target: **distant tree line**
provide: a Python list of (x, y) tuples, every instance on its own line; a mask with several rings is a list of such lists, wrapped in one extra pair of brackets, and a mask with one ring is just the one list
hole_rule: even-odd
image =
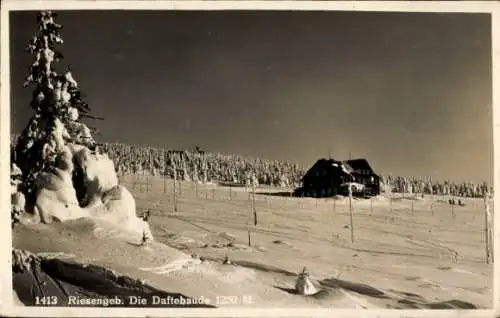
[(266, 160), (258, 158), (248, 158), (239, 155), (203, 152), (198, 149), (191, 151), (173, 151), (150, 147), (138, 147), (115, 143), (105, 143), (100, 147), (114, 160), (118, 172), (139, 174), (143, 173), (166, 176), (170, 178), (176, 178), (188, 181), (213, 182), (228, 182), (238, 184), (251, 184), (252, 180), (259, 184), (287, 187), (294, 186), (299, 183), (302, 173), (297, 164), (281, 161)]
[(433, 195), (446, 195), (462, 197), (484, 197), (485, 194), (492, 194), (494, 189), (485, 182), (479, 184), (471, 182), (462, 182), (458, 183), (449, 181), (438, 182), (428, 178), (404, 177), (398, 176), (382, 175), (381, 177), (382, 191), (388, 192), (422, 194)]
[[(225, 182), (243, 185), (250, 185), (253, 181), (258, 184), (281, 187), (296, 187), (300, 185), (301, 179), (305, 172), (299, 165), (285, 161), (252, 158), (231, 154), (204, 152), (197, 148), (193, 150), (177, 151), (152, 147), (131, 145), (120, 143), (104, 143), (99, 146), (102, 152), (107, 153), (114, 162), (118, 173), (127, 174), (142, 174), (159, 175), (188, 181), (211, 182)], [(450, 195), (464, 197), (483, 197), (485, 193), (492, 193), (492, 188), (485, 183), (477, 184), (470, 182), (455, 183), (447, 181), (439, 182), (424, 178), (381, 175), (381, 192), (445, 195)]]

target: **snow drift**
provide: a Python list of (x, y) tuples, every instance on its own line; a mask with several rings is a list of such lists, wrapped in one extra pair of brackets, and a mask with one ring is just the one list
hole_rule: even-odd
[[(113, 161), (105, 154), (101, 154), (97, 151), (93, 152), (84, 146), (71, 144), (62, 147), (62, 151), (57, 155), (55, 167), (51, 171), (40, 173), (35, 182), (37, 188), (34, 212), (35, 219), (45, 223), (50, 223), (55, 220), (62, 222), (85, 217), (89, 217), (108, 224), (132, 235), (145, 235), (152, 237), (149, 225), (144, 221), (137, 217), (135, 200), (127, 189), (119, 184)], [(73, 177), (76, 170), (82, 175), (78, 182)]]

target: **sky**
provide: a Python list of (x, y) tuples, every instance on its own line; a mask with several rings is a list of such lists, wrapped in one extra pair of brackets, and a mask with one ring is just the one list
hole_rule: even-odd
[[(59, 48), (66, 58), (57, 67), (61, 72), (69, 65), (94, 114), (105, 118), (90, 124), (100, 130), (99, 140), (182, 149), (193, 149), (197, 146), (204, 150), (291, 161), (307, 168), (320, 158), (331, 156), (336, 159), (366, 158), (378, 173), (459, 181), (492, 182), (493, 148), (491, 46), (491, 22), (489, 14), (441, 13), (330, 12), (214, 11), (60, 11), (56, 22), (63, 25), (62, 34), (64, 42)], [(11, 130), (18, 133), (25, 127), (32, 113), (29, 104), (32, 88), (22, 88), (32, 57), (24, 49), (37, 28), (35, 12), (11, 12), (10, 18), (11, 92)]]

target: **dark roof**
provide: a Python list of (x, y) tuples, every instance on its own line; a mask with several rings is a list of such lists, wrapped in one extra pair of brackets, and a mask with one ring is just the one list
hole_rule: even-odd
[[(319, 170), (323, 170), (332, 171), (331, 168), (335, 169), (341, 166), (342, 165), (346, 166), (343, 163), (343, 162), (332, 159), (326, 159), (322, 158), (322, 159), (317, 160), (317, 162), (306, 172), (302, 178), (302, 180), (308, 176), (314, 173)], [(346, 167), (347, 172), (351, 173), (348, 167)]]
[(366, 159), (361, 158), (359, 159), (355, 159), (347, 160), (343, 161), (344, 165), (348, 166), (352, 169), (349, 170), (356, 171), (367, 171), (371, 173), (375, 173), (371, 167)]
[(319, 166), (326, 167), (334, 167), (341, 164), (343, 162), (332, 159), (327, 159), (321, 158), (323, 159), (319, 159), (313, 166), (314, 167), (321, 167)]

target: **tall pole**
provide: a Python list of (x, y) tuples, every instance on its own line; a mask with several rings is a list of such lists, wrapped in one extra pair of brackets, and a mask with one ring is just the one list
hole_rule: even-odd
[(486, 260), (487, 264), (490, 264), (492, 260), (491, 241), (491, 235), (490, 237), (491, 230), (491, 226), (490, 222), (491, 220), (489, 207), (488, 200), (488, 193), (486, 193), (484, 197), (485, 211), (485, 235), (486, 255)]
[(164, 150), (163, 155), (164, 164), (163, 165), (163, 182), (164, 180), (163, 190), (164, 194), (166, 193), (167, 185), (167, 173), (166, 175), (167, 165), (166, 150)]
[(184, 175), (186, 171), (185, 170), (185, 158), (184, 153), (181, 153), (181, 158), (182, 166), (183, 170), (182, 179), (178, 179), (179, 193), (179, 195), (183, 196), (182, 195), (182, 180), (186, 180), (185, 179), (186, 176)]
[(253, 211), (254, 221), (254, 225), (257, 226), (257, 214), (256, 210), (255, 195), (255, 177), (253, 177), (252, 180), (252, 201)]
[[(254, 227), (258, 226), (257, 225), (257, 215), (255, 203), (255, 171), (252, 176), (252, 181), (251, 179), (252, 187), (252, 203), (253, 211)], [(250, 227), (248, 230), (248, 246), (251, 246), (251, 236)]]
[(351, 243), (354, 243), (354, 230), (353, 219), (352, 202), (352, 188), (350, 184), (349, 187), (349, 202), (350, 220), (351, 240)]
[(152, 149), (149, 145), (148, 147), (149, 157), (149, 168), (148, 181), (149, 181), (146, 186), (147, 186), (146, 191), (148, 193), (150, 186), (152, 191), (152, 186), (151, 177), (153, 174), (153, 166), (152, 159), (153, 161)]
[(174, 212), (177, 212), (177, 207), (176, 192), (176, 188), (177, 174), (176, 165), (174, 165), (174, 174), (173, 191), (173, 196)]

